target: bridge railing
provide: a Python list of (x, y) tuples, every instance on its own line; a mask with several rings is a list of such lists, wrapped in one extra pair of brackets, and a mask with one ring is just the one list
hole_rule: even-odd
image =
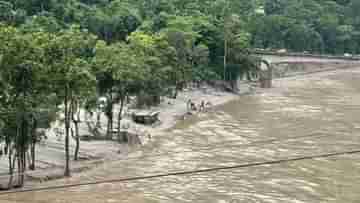
[(332, 55), (325, 55), (313, 54), (301, 53), (287, 52), (281, 53), (272, 51), (260, 50), (253, 50), (249, 52), (253, 54), (264, 55), (269, 55), (287, 57), (291, 56), (292, 57), (306, 57), (317, 58), (332, 59), (351, 60), (360, 60), (360, 56), (350, 56)]

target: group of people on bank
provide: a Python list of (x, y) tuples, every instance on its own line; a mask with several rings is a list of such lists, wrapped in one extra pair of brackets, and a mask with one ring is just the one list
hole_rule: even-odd
[(213, 105), (209, 102), (210, 101), (206, 102), (203, 100), (199, 103), (201, 104), (196, 105), (190, 98), (187, 102), (187, 110), (189, 113), (195, 111), (202, 112), (207, 111), (205, 110), (209, 108)]

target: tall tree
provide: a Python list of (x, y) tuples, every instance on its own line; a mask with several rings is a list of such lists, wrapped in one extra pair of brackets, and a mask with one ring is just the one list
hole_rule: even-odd
[(66, 161), (65, 168), (65, 176), (70, 176), (70, 161), (69, 144), (71, 120), (71, 105), (74, 101), (76, 97), (82, 93), (83, 87), (88, 86), (90, 82), (95, 80), (94, 76), (91, 74), (90, 65), (84, 57), (85, 52), (91, 50), (94, 44), (95, 38), (88, 33), (82, 31), (77, 27), (72, 27), (68, 30), (66, 30), (56, 35), (52, 35), (47, 47), (46, 46), (47, 62), (49, 66), (48, 74), (51, 75), (52, 83), (50, 84), (55, 91), (58, 98), (63, 104), (63, 112), (65, 119), (65, 157)]
[[(7, 152), (9, 160), (9, 170), (10, 176), (9, 187), (12, 188), (12, 177), (15, 167), (16, 159), (19, 176), (20, 185), (24, 184), (24, 175), (26, 168), (26, 154), (31, 145), (33, 145), (37, 137), (34, 133), (37, 129), (37, 122), (38, 118), (35, 114), (40, 110), (39, 99), (45, 99), (48, 92), (44, 82), (45, 64), (43, 63), (44, 51), (43, 47), (47, 40), (47, 35), (43, 33), (33, 33), (24, 35), (16, 28), (0, 25), (0, 37), (2, 41), (6, 41), (7, 43), (0, 45), (0, 53), (1, 57), (0, 66), (1, 78), (4, 90), (0, 100), (1, 104), (0, 115), (3, 125), (2, 133), (7, 147)], [(32, 165), (30, 168), (34, 168)]]

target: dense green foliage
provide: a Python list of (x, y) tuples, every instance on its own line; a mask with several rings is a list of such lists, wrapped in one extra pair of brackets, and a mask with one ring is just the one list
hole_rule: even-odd
[(269, 0), (264, 0), (264, 7), (266, 15), (256, 19), (253, 28), (253, 46), (277, 48), (286, 48), (295, 51), (304, 51), (335, 54), (341, 54), (345, 52), (350, 53), (360, 53), (360, 15), (359, 11), (360, 7), (360, 2), (356, 0)]
[[(263, 48), (285, 48), (295, 51), (301, 51), (335, 53), (341, 53), (345, 52), (354, 53), (359, 53), (360, 21), (360, 3), (356, 0), (214, 0), (196, 0), (192, 1), (168, 0), (57, 0), (0, 0), (0, 20), (5, 21), (13, 25), (19, 26), (27, 30), (35, 30), (40, 29), (51, 32), (55, 32), (68, 27), (72, 24), (78, 24), (103, 40), (108, 42), (125, 41), (128, 35), (137, 30), (153, 33), (179, 29), (195, 39), (192, 43), (206, 45), (210, 50), (211, 59), (213, 63), (219, 62), (224, 54), (221, 40), (224, 34), (229, 34), (223, 31), (224, 26), (234, 26), (236, 34), (245, 33), (249, 34), (252, 47)], [(237, 26), (241, 30), (236, 30)]]
[[(56, 112), (64, 115), (66, 150), (66, 175), (70, 175), (68, 142), (71, 134), (79, 143), (78, 126), (79, 120), (76, 116), (81, 108), (91, 109), (96, 103), (96, 98), (102, 96), (108, 98), (103, 112), (108, 119), (107, 136), (111, 140), (113, 131), (113, 115), (115, 104), (119, 103), (119, 113), (123, 110), (125, 100), (128, 96), (145, 95), (153, 95), (154, 99), (166, 94), (175, 97), (185, 84), (191, 81), (222, 79), (233, 81), (240, 75), (252, 72), (256, 59), (249, 54), (251, 48), (276, 49), (286, 49), (298, 52), (329, 53), (333, 54), (360, 53), (360, 0), (354, 0), (0, 0), (0, 138), (9, 156), (9, 170), (12, 175), (17, 160), (20, 174), (26, 167), (26, 151), (31, 150), (35, 153), (35, 143), (41, 138), (36, 132), (43, 122), (48, 123), (54, 118), (43, 119), (44, 112)], [(121, 141), (120, 128), (121, 114), (117, 114), (118, 141)]]

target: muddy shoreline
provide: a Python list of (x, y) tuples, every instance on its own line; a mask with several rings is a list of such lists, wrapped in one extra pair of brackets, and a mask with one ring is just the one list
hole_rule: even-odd
[[(176, 99), (167, 98), (163, 98), (160, 105), (148, 109), (160, 112), (159, 117), (160, 122), (155, 125), (147, 126), (133, 123), (130, 117), (126, 115), (122, 122), (130, 125), (132, 130), (142, 135), (146, 135), (151, 134), (151, 137), (145, 136), (140, 136), (141, 141), (141, 145), (119, 144), (115, 141), (98, 140), (84, 141), (81, 142), (80, 154), (83, 160), (71, 162), (71, 171), (73, 176), (93, 169), (99, 167), (103, 164), (110, 163), (114, 161), (128, 158), (132, 154), (137, 154), (143, 147), (151, 147), (152, 139), (155, 139), (158, 134), (164, 133), (176, 125), (177, 122), (195, 116), (198, 112), (194, 111), (189, 115), (186, 103), (190, 98), (198, 106), (202, 101), (211, 102), (211, 108), (218, 106), (237, 99), (242, 95), (250, 93), (252, 89), (248, 83), (241, 83), (239, 93), (233, 93), (227, 92), (219, 88), (215, 88), (208, 86), (204, 86), (200, 88), (189, 88), (180, 93)], [(63, 172), (64, 169), (58, 161), (46, 160), (44, 162), (50, 166), (34, 171), (28, 171), (26, 177), (25, 188), (31, 188), (36, 185), (51, 181), (57, 180), (65, 178)], [(58, 138), (52, 130), (48, 131), (49, 136), (48, 140), (41, 144), (39, 151), (40, 154), (43, 148), (50, 148), (58, 151), (60, 157), (64, 151), (63, 140)], [(83, 134), (89, 134), (88, 130), (85, 124), (81, 128)], [(105, 126), (106, 120), (103, 115), (102, 121), (102, 125)], [(69, 147), (72, 149), (74, 143)]]
[[(190, 98), (195, 104), (199, 104), (202, 100), (211, 102), (213, 106), (223, 105), (228, 102), (238, 99), (240, 95), (248, 94), (257, 89), (254, 84), (242, 83), (238, 94), (226, 92), (222, 90), (207, 86), (200, 88), (189, 88), (180, 93), (177, 99), (164, 98), (159, 106), (151, 108), (151, 110), (160, 111), (159, 119), (162, 121), (156, 125), (150, 126), (144, 126), (133, 123), (129, 117), (125, 118), (124, 123), (128, 122), (132, 127), (136, 131), (143, 134), (151, 134), (151, 137), (155, 138), (159, 134), (166, 132), (170, 129), (175, 126), (177, 122), (187, 117), (187, 108), (186, 103)], [(120, 160), (128, 158), (132, 154), (137, 154), (144, 147), (152, 148), (152, 140), (145, 136), (141, 136), (141, 146), (130, 146), (126, 144), (119, 144), (115, 142), (107, 141), (83, 141), (82, 144), (81, 153), (91, 158), (81, 161), (72, 163), (72, 171), (73, 175), (79, 174), (93, 169), (105, 163), (110, 163), (113, 161)], [(33, 185), (40, 183), (64, 178), (62, 167), (50, 167), (42, 170), (35, 171), (34, 175), (29, 172), (27, 184), (25, 187), (30, 187)], [(284, 79), (290, 77), (299, 76), (307, 74), (315, 74), (319, 72), (335, 71), (337, 69), (343, 69), (354, 68), (354, 64), (345, 66), (334, 66), (326, 68), (320, 68), (311, 72), (309, 70), (297, 71), (293, 71), (294, 74), (276, 78), (276, 80)], [(56, 147), (62, 150), (62, 139), (58, 142), (54, 142), (54, 135), (52, 140), (50, 140), (51, 144), (60, 144)], [(106, 121), (103, 117), (102, 121), (104, 126), (105, 126)], [(85, 127), (83, 127), (83, 134), (87, 132)]]

